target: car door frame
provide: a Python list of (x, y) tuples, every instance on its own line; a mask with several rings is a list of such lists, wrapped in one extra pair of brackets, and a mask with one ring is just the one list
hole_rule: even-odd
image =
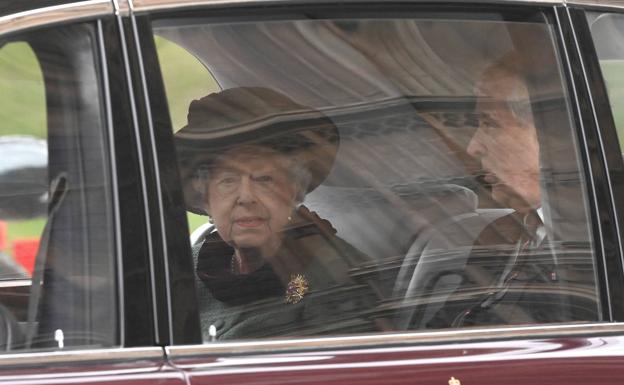
[(132, 89), (134, 102), (137, 107), (138, 134), (143, 144), (142, 151), (149, 191), (145, 197), (147, 205), (149, 231), (153, 240), (151, 266), (156, 343), (163, 346), (169, 345), (174, 341), (195, 342), (199, 340), (199, 318), (194, 289), (194, 277), (192, 260), (173, 256), (190, 255), (190, 245), (187, 237), (180, 229), (187, 229), (187, 221), (181, 191), (169, 183), (179, 180), (177, 166), (170, 129), (168, 109), (166, 102), (164, 86), (161, 81), (153, 81), (160, 78), (160, 74), (157, 59), (154, 55), (143, 55), (144, 51), (155, 52), (155, 44), (151, 36), (147, 37), (145, 30), (150, 27), (147, 19), (136, 16), (133, 9), (133, 2), (129, 0), (126, 8), (122, 13), (122, 21), (128, 48), (129, 71), (132, 75)]
[[(584, 121), (588, 151), (594, 159), (595, 164), (600, 164), (603, 172), (594, 183), (594, 188), (602, 191), (598, 193), (602, 198), (611, 201), (609, 206), (603, 205), (597, 209), (606, 214), (602, 216), (603, 223), (598, 225), (613, 234), (602, 247), (609, 255), (604, 258), (603, 268), (607, 271), (624, 271), (624, 241), (621, 236), (624, 229), (624, 200), (616, 198), (624, 195), (624, 165), (613, 115), (611, 111), (606, 87), (586, 15), (587, 11), (619, 9), (624, 14), (624, 7), (614, 8), (613, 4), (599, 4), (589, 1), (582, 1), (577, 4), (572, 4), (560, 12), (567, 19), (566, 33), (573, 42), (576, 50), (574, 61), (580, 73), (576, 74), (580, 97), (579, 104), (583, 110), (582, 114)], [(624, 280), (618, 276), (611, 277), (606, 276), (607, 290), (613, 310), (613, 320), (624, 321)]]

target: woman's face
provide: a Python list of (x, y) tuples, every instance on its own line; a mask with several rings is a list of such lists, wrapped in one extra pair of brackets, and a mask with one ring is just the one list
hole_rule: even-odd
[(216, 160), (211, 170), (205, 202), (207, 211), (211, 216), (222, 239), (237, 249), (248, 248), (258, 248), (262, 251), (275, 250), (281, 242), (282, 231), (288, 223), (294, 209), (297, 190), (296, 185), (289, 176), (288, 169), (290, 160), (285, 156), (265, 147), (255, 146), (246, 147), (227, 151)]

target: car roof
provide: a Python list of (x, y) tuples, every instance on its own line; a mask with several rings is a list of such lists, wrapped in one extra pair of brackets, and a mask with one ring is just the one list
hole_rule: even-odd
[(19, 1), (11, 0), (0, 0), (0, 16), (4, 16), (16, 14), (29, 11), (30, 10), (56, 6), (64, 4), (78, 3), (82, 0), (23, 0)]
[[(193, 5), (221, 5), (228, 4), (229, 2), (238, 4), (245, 3), (331, 3), (329, 1), (287, 0), (233, 0), (229, 1), (225, 0), (134, 0), (132, 2), (137, 10), (179, 6), (185, 7)], [(624, 7), (624, 0), (480, 0), (433, 0), (433, 2), (445, 2), (468, 3), (480, 2), (485, 3), (518, 4), (518, 3), (541, 4), (580, 4), (611, 7)], [(84, 0), (23, 0), (19, 1), (11, 0), (0, 0), (0, 15), (8, 15), (23, 12), (30, 10), (56, 6), (67, 4), (93, 2)], [(398, 2), (412, 2), (414, 3), (423, 2), (426, 0), (404, 0)], [(114, 0), (103, 0), (108, 2), (113, 6)], [(120, 0), (119, 3), (124, 3), (128, 0)], [(345, 3), (350, 1), (342, 1), (339, 3)]]
[[(133, 9), (138, 12), (176, 7), (179, 8), (191, 7), (201, 5), (227, 6), (229, 4), (243, 5), (244, 4), (307, 4), (329, 4), (334, 3), (347, 4), (351, 2), (363, 3), (370, 2), (380, 3), (384, 0), (356, 0), (330, 1), (324, 0), (320, 1), (308, 0), (133, 0)], [(502, 4), (521, 4), (544, 5), (582, 5), (613, 8), (624, 8), (624, 0), (398, 0), (393, 3), (456, 3), (479, 3)]]
[[(127, 15), (131, 8), (138, 13), (158, 10), (191, 8), (201, 6), (216, 6), (221, 7), (230, 5), (277, 4), (328, 4), (335, 3), (346, 4), (352, 2), (362, 3), (371, 2), (379, 3), (383, 0), (344, 0), (339, 2), (323, 0), (319, 1), (309, 0), (116, 0), (23, 0), (19, 1), (11, 0), (0, 0), (0, 33), (12, 32), (42, 25), (78, 18), (99, 16), (113, 13), (117, 4), (122, 15)], [(581, 5), (604, 8), (624, 8), (624, 0), (433, 0), (435, 2), (454, 3), (472, 3), (546, 5)], [(431, 3), (432, 0), (399, 0), (393, 3), (417, 3), (424, 2)], [(127, 3), (132, 2), (132, 7)], [(62, 11), (67, 8), (67, 12)], [(54, 14), (50, 19), (50, 14)]]

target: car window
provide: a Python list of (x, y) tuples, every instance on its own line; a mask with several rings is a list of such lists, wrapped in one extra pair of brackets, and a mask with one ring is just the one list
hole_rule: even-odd
[[(8, 164), (4, 172), (22, 169), (34, 169), (30, 177), (32, 186), (38, 184), (38, 192), (28, 197), (21, 194), (13, 201), (6, 200), (3, 210), (4, 214), (0, 226), (0, 245), (4, 252), (3, 256), (7, 265), (2, 272), (2, 279), (22, 279), (31, 276), (40, 235), (45, 223), (45, 208), (43, 204), (46, 192), (46, 187), (44, 181), (47, 177), (47, 144), (46, 113), (43, 75), (35, 55), (29, 45), (24, 42), (11, 42), (0, 48), (0, 61), (3, 93), (0, 112), (3, 123), (1, 134)], [(11, 216), (9, 210), (18, 211)], [(25, 174), (23, 181), (29, 180)]]
[(624, 148), (624, 38), (624, 16), (620, 14), (606, 13), (588, 13), (588, 20), (590, 24), (591, 32), (596, 49), (603, 77), (607, 87), (608, 96), (616, 127), (618, 134), (620, 144), (620, 148)]
[[(201, 63), (218, 85), (201, 85), (191, 101), (171, 92), (174, 83), (189, 84), (186, 71), (163, 76), (171, 111), (186, 108), (187, 119), (171, 121), (186, 209), (203, 217), (206, 226), (191, 236), (197, 295), (204, 341), (492, 326), (601, 321), (600, 299), (596, 283), (595, 252), (590, 231), (586, 195), (567, 93), (549, 19), (538, 13), (509, 20), (499, 13), (403, 13), (399, 16), (289, 17), (253, 20), (233, 17), (154, 20), (154, 38), (173, 41)], [(162, 67), (186, 66), (187, 57), (165, 57), (159, 53)]]
[[(186, 122), (189, 102), (208, 93), (220, 90), (217, 81), (201, 62), (191, 53), (174, 42), (160, 36), (155, 36), (155, 43), (161, 66), (161, 70), (168, 97), (168, 105), (173, 127), (181, 127)], [(205, 225), (205, 217), (189, 212), (187, 214), (190, 233)]]
[(108, 346), (116, 344), (117, 316), (111, 194), (102, 97), (98, 72), (96, 35), (92, 25), (78, 25), (36, 31), (0, 41), (0, 151), (3, 155), (0, 177), (0, 346), (2, 351)]

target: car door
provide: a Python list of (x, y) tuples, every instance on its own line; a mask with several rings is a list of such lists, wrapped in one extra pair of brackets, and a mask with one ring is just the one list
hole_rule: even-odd
[[(194, 384), (223, 383), (282, 384), (308, 383), (427, 384), (559, 382), (619, 382), (622, 274), (617, 191), (621, 159), (613, 163), (613, 127), (603, 124), (592, 99), (600, 83), (587, 60), (596, 60), (578, 40), (581, 5), (489, 2), (469, 6), (455, 2), (352, 3), (176, 2), (136, 0), (132, 11), (146, 77), (144, 85), (154, 134), (155, 164), (160, 183), (169, 276), (166, 299), (182, 308), (172, 311), (168, 360)], [(232, 209), (233, 225), (218, 212), (233, 193), (241, 207), (244, 181), (259, 181), (254, 166), (265, 164), (258, 147), (290, 164), (315, 151), (331, 165), (293, 208), (293, 215), (308, 215), (304, 225), (284, 225), (274, 220), (267, 232), (283, 243), (296, 233), (295, 247), (288, 261), (312, 260), (273, 294), (265, 294), (256, 272), (266, 268), (281, 277), (276, 255), (260, 251), (262, 268), (240, 273), (246, 232), (277, 212), (256, 189), (243, 190), (258, 211), (237, 228), (236, 209)], [(302, 111), (330, 122), (337, 135), (308, 135), (312, 142), (283, 149), (289, 133), (308, 130)], [(319, 270), (333, 279), (345, 270), (346, 277), (325, 284), (315, 279)], [(322, 172), (304, 163), (302, 167), (315, 176)]]
[(142, 383), (147, 382), (182, 383), (181, 375), (167, 366), (155, 332), (155, 319), (151, 296), (149, 234), (146, 228), (144, 172), (140, 162), (140, 144), (133, 118), (137, 114), (130, 93), (128, 68), (119, 10), (109, 1), (67, 2), (32, 1), (28, 2), (3, 2), (0, 6), (1, 127), (0, 144), (3, 161), (0, 182), (2, 258), (1, 278), (2, 346), (0, 382), (20, 383)]

